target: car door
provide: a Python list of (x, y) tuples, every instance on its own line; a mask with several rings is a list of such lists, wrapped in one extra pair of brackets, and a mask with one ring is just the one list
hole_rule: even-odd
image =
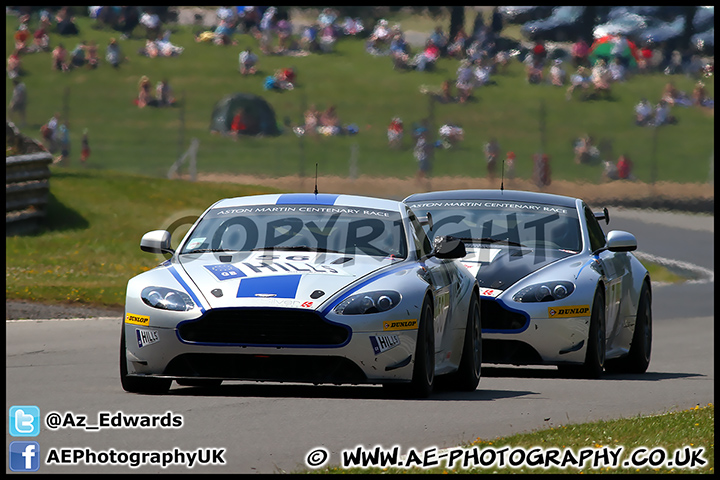
[[(624, 292), (631, 283), (629, 276), (628, 259), (626, 252), (612, 252), (608, 250), (602, 250), (597, 254), (598, 260), (602, 268), (602, 278), (605, 284), (606, 332), (606, 350), (612, 350), (620, 334), (624, 324), (623, 304)], [(594, 252), (605, 246), (606, 242), (605, 234), (594, 215), (586, 205), (585, 207), (585, 217), (591, 242), (591, 248)]]
[(421, 225), (412, 211), (408, 211), (408, 216), (411, 223), (411, 230), (418, 257), (426, 269), (425, 277), (430, 284), (434, 295), (434, 326), (435, 338), (436, 366), (445, 360), (442, 355), (452, 343), (450, 336), (452, 332), (451, 320), (453, 307), (452, 300), (458, 295), (453, 296), (453, 289), (458, 287), (451, 280), (459, 275), (452, 275), (453, 260), (441, 259), (429, 255), (432, 251), (430, 242)]

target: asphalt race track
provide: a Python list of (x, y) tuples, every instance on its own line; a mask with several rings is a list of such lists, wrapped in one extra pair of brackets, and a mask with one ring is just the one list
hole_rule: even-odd
[[(609, 375), (601, 380), (564, 379), (552, 368), (484, 368), (479, 388), (473, 393), (439, 392), (424, 400), (387, 399), (384, 389), (374, 386), (317, 386), (232, 382), (213, 390), (174, 386), (167, 396), (130, 395), (121, 389), (118, 376), (118, 346), (121, 318), (6, 322), (6, 413), (13, 406), (38, 406), (42, 420), (39, 435), (32, 437), (12, 437), (6, 429), (6, 441), (37, 441), (41, 461), (37, 473), (267, 473), (306, 470), (305, 457), (318, 446), (330, 451), (329, 464), (339, 465), (341, 452), (361, 445), (368, 448), (400, 446), (400, 450), (453, 447), (480, 437), (489, 440), (499, 436), (574, 423), (658, 413), (714, 403), (714, 240), (713, 217), (611, 210), (610, 228), (630, 231), (637, 236), (640, 253), (668, 259), (696, 274), (696, 279), (677, 285), (653, 285), (654, 339), (652, 361), (645, 375)], [(210, 449), (225, 463), (211, 466), (146, 466), (109, 465), (109, 452), (199, 452), (211, 459)], [(119, 422), (120, 413), (137, 418), (155, 417), (156, 428), (111, 428), (89, 429), (80, 425), (94, 426)], [(44, 420), (53, 412), (60, 414), (61, 426), (52, 431)], [(78, 465), (59, 465), (63, 453), (70, 459), (77, 454)], [(81, 454), (92, 460), (88, 450), (95, 452), (97, 465), (82, 464)], [(55, 464), (47, 463), (49, 453), (54, 452)], [(175, 418), (175, 428), (165, 428)]]

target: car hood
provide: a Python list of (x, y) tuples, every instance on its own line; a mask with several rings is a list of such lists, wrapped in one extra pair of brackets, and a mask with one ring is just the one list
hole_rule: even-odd
[(192, 280), (212, 308), (251, 307), (264, 307), (317, 308), (336, 293), (361, 278), (398, 262), (397, 258), (389, 257), (383, 258), (364, 255), (352, 255), (306, 252), (276, 252), (272, 254), (268, 252), (253, 252), (249, 254), (220, 255), (211, 253), (181, 256), (179, 261), (184, 271)]
[(504, 290), (528, 275), (550, 264), (578, 253), (566, 250), (550, 249), (537, 249), (521, 247), (503, 246), (479, 246), (466, 245), (467, 254), (462, 261), (469, 271), (476, 276), (480, 287)]

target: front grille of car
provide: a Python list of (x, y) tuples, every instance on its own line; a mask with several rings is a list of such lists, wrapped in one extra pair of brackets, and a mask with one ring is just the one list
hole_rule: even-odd
[(363, 371), (353, 362), (345, 357), (333, 356), (278, 355), (187, 353), (175, 357), (165, 369), (164, 375), (180, 377), (203, 377), (243, 380), (302, 382), (315, 383), (355, 384), (367, 382), (367, 378)]
[(483, 339), (482, 350), (482, 363), (488, 363), (526, 365), (538, 365), (544, 363), (542, 358), (538, 352), (531, 346), (525, 342), (514, 340), (490, 339)]
[(505, 331), (512, 330), (523, 330), (528, 322), (528, 318), (524, 314), (506, 309), (498, 301), (483, 299), (481, 302), (481, 322), (483, 330), (501, 330)]
[(182, 341), (206, 344), (282, 346), (308, 346), (335, 347), (344, 345), (349, 339), (351, 332), (349, 328), (326, 321), (313, 311), (285, 309), (211, 309), (198, 319), (181, 323), (178, 327), (178, 333)]

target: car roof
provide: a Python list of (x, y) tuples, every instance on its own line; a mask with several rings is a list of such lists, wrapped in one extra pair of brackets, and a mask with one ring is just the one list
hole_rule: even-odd
[(465, 190), (450, 190), (413, 194), (404, 199), (403, 202), (437, 201), (438, 200), (481, 200), (525, 202), (545, 204), (574, 208), (576, 207), (576, 199), (572, 197), (546, 193), (512, 190), (482, 189), (467, 189)]
[(222, 199), (214, 204), (211, 208), (223, 208), (253, 205), (309, 205), (355, 207), (400, 211), (404, 211), (404, 205), (398, 201), (386, 199), (353, 195), (317, 193), (285, 193), (283, 194), (270, 194), (254, 195)]

